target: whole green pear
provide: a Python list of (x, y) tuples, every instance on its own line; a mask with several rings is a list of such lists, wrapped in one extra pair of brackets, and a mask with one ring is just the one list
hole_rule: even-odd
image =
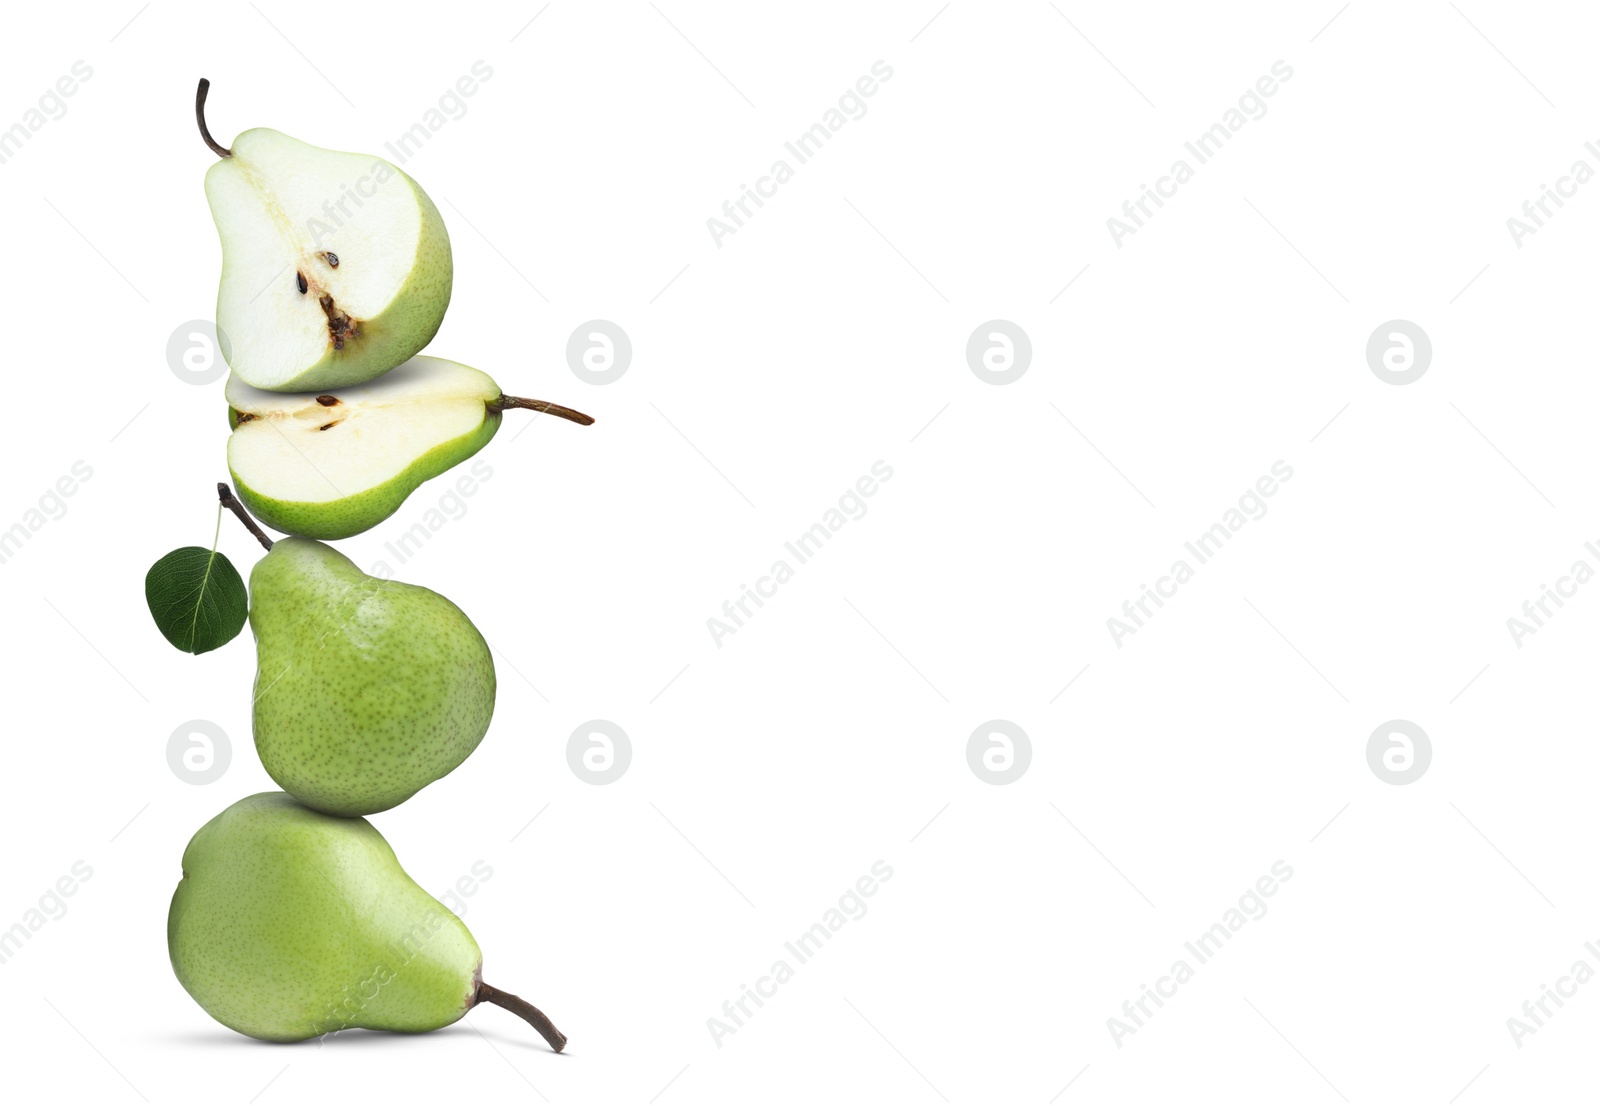
[(183, 853), (183, 876), (172, 899), (167, 926), (170, 960), (181, 985), (210, 1016), (237, 1032), (266, 1041), (300, 1041), (351, 1027), (419, 1033), (448, 1026), (482, 1000), (504, 1006), (533, 1023), (558, 1052), (567, 1041), (541, 1013), (521, 1000), (482, 983), (480, 947), (458, 917), (418, 886), (402, 869), (386, 840), (364, 819), (337, 818), (311, 811), (282, 793), (268, 791), (239, 801), (201, 827)]
[(292, 537), (278, 540), (250, 574), (250, 621), (259, 652), (253, 716), (255, 744), (263, 766), (274, 781), (306, 806), (334, 815), (365, 815), (393, 807), (460, 765), (477, 746), (489, 727), (497, 688), (490, 648), (466, 615), (446, 598), (426, 588), (369, 576), (332, 547), (311, 539)]

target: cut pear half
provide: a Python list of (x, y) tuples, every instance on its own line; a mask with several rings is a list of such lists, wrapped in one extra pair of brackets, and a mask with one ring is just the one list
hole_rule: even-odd
[(266, 391), (295, 391), (350, 385), (373, 379), (411, 358), (434, 337), (452, 297), (453, 265), (450, 243), (439, 211), (417, 183), (391, 163), (374, 156), (322, 149), (265, 127), (244, 131), (227, 150), (210, 138), (203, 112), (208, 83), (202, 80), (196, 101), (202, 136), (220, 158), (206, 173), (205, 190), (221, 243), (223, 259), (215, 323), (227, 338), (229, 366), (244, 381)]
[(392, 515), (418, 486), (476, 454), (498, 432), (503, 411), (517, 407), (552, 414), (586, 425), (594, 419), (559, 405), (504, 395), (491, 377), (466, 365), (421, 355), (370, 382), (323, 392), (281, 393), (256, 389), (234, 374), (225, 388), (233, 431), (228, 444), (228, 462), (240, 499), (264, 524), (285, 533), (327, 540), (363, 533)]

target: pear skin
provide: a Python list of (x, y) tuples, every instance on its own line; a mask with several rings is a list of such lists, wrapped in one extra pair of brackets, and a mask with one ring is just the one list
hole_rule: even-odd
[(474, 1003), (483, 957), (463, 922), (409, 878), (384, 838), (364, 819), (338, 819), (312, 812), (281, 793), (268, 792), (239, 801), (206, 824), (191, 840), (183, 856), (183, 874), (169, 910), (168, 939), (172, 966), (184, 988), (214, 1019), (244, 1035), (271, 1041), (299, 1041), (348, 1027), (418, 1032), (439, 1028), (458, 1020)]
[(266, 1041), (297, 1042), (353, 1028), (421, 1033), (450, 1025), (479, 1003), (491, 1002), (524, 1017), (559, 1052), (567, 1041), (543, 1013), (521, 999), (482, 983), (480, 948), (461, 920), (408, 877), (385, 839), (365, 819), (332, 817), (311, 811), (284, 794), (269, 791), (239, 801), (201, 827), (183, 853), (183, 875), (170, 905), (167, 931), (171, 964), (182, 986), (210, 1016), (239, 1033)]
[(489, 647), (467, 616), (449, 600), (426, 588), (368, 576), (335, 549), (309, 538), (281, 538), (252, 571), (250, 621), (259, 651), (253, 716), (255, 745), (264, 768), (277, 784), (308, 807), (333, 815), (358, 816), (389, 809), (459, 766), (478, 745), (490, 725), (497, 683)]

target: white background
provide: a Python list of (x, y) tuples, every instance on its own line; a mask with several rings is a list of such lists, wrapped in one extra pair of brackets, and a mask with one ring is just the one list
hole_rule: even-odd
[[(1596, 15), (1574, 4), (810, 4), (422, 5), (125, 3), (8, 9), (0, 125), (15, 123), (81, 58), (94, 74), (1, 170), (9, 369), (0, 529), (20, 520), (77, 460), (94, 473), (0, 570), (8, 628), (0, 929), (20, 920), (77, 860), (94, 874), (0, 971), (7, 1083), (107, 1103), (472, 1098), (596, 1102), (894, 1101), (899, 1102), (1461, 1102), (1572, 1101), (1592, 1084), (1600, 982), (1583, 987), (1518, 1048), (1506, 1023), (1599, 939), (1594, 679), (1600, 586), (1585, 587), (1519, 648), (1505, 623), (1600, 538), (1594, 495), (1596, 182), (1518, 245), (1505, 224), (1599, 139)], [(512, 421), (483, 454), (493, 478), (402, 568), (384, 550), (449, 490), (428, 484), (391, 520), (340, 548), (455, 599), (495, 646), (501, 687), (494, 727), (469, 762), (375, 822), (420, 884), (440, 895), (480, 860), (493, 869), (466, 911), (491, 981), (540, 1003), (572, 1038), (563, 1057), (497, 1009), (421, 1039), (348, 1032), (323, 1047), (260, 1045), (214, 1024), (179, 988), (166, 961), (165, 913), (188, 836), (238, 797), (271, 788), (249, 741), (250, 635), (197, 659), (164, 644), (142, 602), (145, 569), (173, 546), (209, 543), (227, 432), (220, 389), (174, 378), (165, 347), (182, 323), (212, 316), (219, 262), (190, 97), (204, 74), (218, 139), (266, 125), (326, 147), (381, 153), (481, 59), (494, 73), (405, 167), (439, 203), (455, 245), (456, 295), (431, 352), (486, 369), (507, 389), (587, 409), (597, 425)], [(1295, 474), (1210, 564), (1119, 648), (1105, 623), (1281, 459)], [(720, 648), (705, 624), (880, 459), (895, 471), (867, 507)], [(894, 76), (742, 229), (716, 246), (705, 224), (881, 58)], [(1105, 225), (1281, 59), (1294, 77), (1146, 226), (1117, 245)], [(894, 878), (720, 1048), (706, 1024), (881, 858)], [(1120, 1048), (1106, 1025), (1280, 859), (1295, 873), (1251, 921)], [(635, 358), (620, 381), (594, 387), (566, 366), (567, 336), (596, 317), (628, 331)], [(586, 784), (566, 764), (568, 735), (596, 717), (626, 729), (634, 761), (617, 783)], [(966, 364), (968, 335), (992, 318), (1026, 329), (1034, 360), (1018, 382), (993, 387)], [(1434, 358), (1420, 381), (1393, 387), (1368, 368), (1367, 338), (1393, 318), (1425, 328)], [(1027, 731), (1033, 760), (1021, 780), (997, 787), (967, 767), (968, 735), (997, 717)], [(1367, 766), (1368, 735), (1392, 718), (1426, 730), (1434, 759), (1418, 782), (1396, 787)], [(233, 762), (217, 783), (192, 785), (167, 767), (168, 737), (191, 718), (223, 727)], [(227, 519), (221, 547), (246, 573), (260, 551)]]

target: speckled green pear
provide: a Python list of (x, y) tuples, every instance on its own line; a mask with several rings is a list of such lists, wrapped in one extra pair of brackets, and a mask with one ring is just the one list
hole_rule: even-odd
[(497, 684), (489, 647), (467, 616), (449, 600), (426, 588), (369, 576), (335, 549), (312, 539), (292, 537), (279, 540), (252, 571), (250, 621), (259, 650), (254, 709), (254, 739), (261, 763), (273, 780), (307, 807), (339, 816), (367, 815), (393, 807), (460, 765), (481, 741), (491, 721)]
[(353, 1028), (419, 1033), (450, 1025), (481, 1001), (501, 1005), (530, 1021), (558, 1052), (567, 1041), (543, 1014), (522, 1000), (482, 983), (480, 948), (461, 920), (408, 877), (385, 839), (365, 819), (337, 818), (311, 811), (282, 793), (268, 792), (238, 801), (195, 833), (183, 855), (183, 876), (172, 899), (167, 926), (170, 961), (182, 986), (210, 1016), (239, 1033), (267, 1041), (295, 1042)]
[(419, 485), (473, 456), (495, 436), (506, 409), (522, 408), (552, 414), (586, 425), (594, 419), (558, 405), (506, 395), (486, 373), (440, 357), (418, 356), (374, 381), (320, 392), (281, 393), (254, 388), (235, 373), (226, 386), (231, 428), (227, 459), (240, 498), (263, 523), (282, 532), (323, 539), (339, 539), (366, 531), (392, 515)]

